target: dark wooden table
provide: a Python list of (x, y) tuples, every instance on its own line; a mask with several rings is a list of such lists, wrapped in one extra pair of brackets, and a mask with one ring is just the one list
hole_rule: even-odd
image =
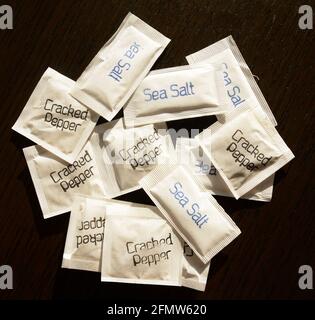
[[(107, 298), (111, 297), (214, 299), (315, 299), (315, 290), (300, 290), (298, 286), (298, 269), (300, 265), (311, 265), (315, 272), (314, 149), (314, 74), (315, 30), (300, 30), (298, 26), (298, 8), (304, 1), (272, 1), (267, 0), (221, 1), (217, 0), (201, 1), (90, 1), (62, 0), (50, 1), (34, 0), (12, 1), (6, 0), (6, 4), (12, 5), (14, 14), (14, 30), (0, 30), (0, 80), (1, 162), (0, 265), (7, 264), (12, 266), (14, 273), (14, 290), (0, 290), (0, 298), (13, 299)], [(67, 228), (68, 214), (44, 221), (41, 212), (21, 148), (33, 143), (10, 130), (43, 72), (49, 66), (74, 79), (79, 76), (91, 59), (119, 25), (129, 10), (173, 40), (153, 68), (159, 68), (186, 64), (185, 56), (210, 44), (230, 34), (234, 37), (253, 73), (259, 77), (259, 84), (278, 121), (278, 131), (297, 157), (276, 174), (272, 203), (263, 203), (217, 197), (219, 202), (233, 218), (242, 230), (242, 235), (213, 259), (206, 292), (199, 292), (184, 288), (106, 283), (101, 283), (99, 274), (60, 269)], [(213, 116), (169, 123), (173, 128), (207, 128), (214, 120)], [(151, 203), (143, 191), (137, 191), (121, 198), (130, 201)]]

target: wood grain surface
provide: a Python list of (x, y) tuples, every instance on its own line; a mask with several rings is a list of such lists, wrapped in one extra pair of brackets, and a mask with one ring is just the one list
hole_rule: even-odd
[[(302, 30), (298, 28), (298, 6), (307, 3), (315, 6), (314, 1), (289, 1), (253, 0), (233, 1), (227, 0), (191, 1), (92, 1), (62, 0), (50, 1), (34, 0), (12, 1), (2, 1), (12, 6), (14, 14), (14, 30), (0, 30), (0, 115), (1, 135), (0, 164), (1, 178), (0, 193), (1, 197), (0, 228), (0, 265), (7, 264), (12, 266), (14, 273), (14, 290), (0, 290), (0, 299), (127, 298), (225, 299), (315, 299), (315, 290), (300, 290), (298, 286), (298, 269), (300, 265), (311, 265), (315, 271), (314, 154), (314, 74), (315, 30)], [(11, 128), (45, 69), (49, 66), (73, 79), (77, 78), (104, 43), (114, 33), (129, 10), (170, 38), (171, 42), (155, 65), (153, 69), (186, 64), (185, 56), (231, 34), (234, 38), (253, 73), (259, 77), (258, 83), (278, 122), (278, 131), (297, 157), (276, 174), (273, 198), (270, 203), (266, 203), (217, 197), (218, 201), (232, 217), (242, 231), (241, 236), (214, 258), (212, 264), (205, 293), (184, 288), (108, 283), (101, 283), (99, 274), (60, 268), (69, 215), (43, 220), (38, 201), (21, 148), (34, 143), (13, 132)], [(215, 121), (214, 116), (171, 122), (169, 126), (176, 128), (205, 128)], [(120, 197), (124, 200), (147, 203), (151, 202), (142, 190)]]

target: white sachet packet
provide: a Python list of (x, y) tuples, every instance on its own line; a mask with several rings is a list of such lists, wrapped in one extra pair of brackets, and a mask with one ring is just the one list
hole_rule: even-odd
[[(190, 165), (192, 170), (196, 177), (205, 187), (213, 195), (225, 196), (230, 197), (234, 197), (230, 190), (216, 169), (211, 163), (210, 159), (204, 152), (196, 139), (185, 138), (181, 137), (176, 140), (176, 150), (178, 163)], [(272, 175), (241, 197), (243, 199), (262, 201), (271, 201), (273, 189), (274, 175), (273, 173)]]
[(106, 196), (112, 198), (137, 190), (141, 188), (138, 183), (140, 179), (153, 169), (155, 168), (157, 164), (163, 165), (176, 160), (176, 153), (165, 123), (157, 124), (152, 124), (131, 128), (126, 128), (122, 119), (119, 119), (97, 126), (91, 137), (92, 144), (97, 150), (98, 157), (96, 159), (104, 169), (104, 175), (107, 177), (106, 182)]
[(96, 113), (80, 103), (69, 94), (70, 90), (74, 87), (75, 82), (54, 70), (49, 67), (43, 75), (37, 85), (23, 110), (12, 129), (21, 134), (46, 149), (60, 158), (70, 163), (74, 161), (88, 139), (99, 117)]
[(131, 13), (128, 14), (116, 32), (104, 45), (93, 59), (77, 81), (76, 86), (71, 92), (74, 97), (95, 111), (107, 120), (111, 121), (127, 101), (158, 58), (166, 47), (170, 40), (159, 32)]
[(196, 117), (219, 114), (230, 111), (229, 101), (227, 101), (225, 93), (220, 84), (222, 74), (211, 65), (193, 66), (187, 66), (183, 66), (152, 71), (148, 75), (140, 84), (127, 104), (124, 108), (124, 119), (127, 126), (131, 126)]
[(267, 116), (259, 106), (251, 108), (246, 106), (242, 106), (227, 114), (225, 123), (216, 122), (196, 137), (199, 141), (201, 146), (233, 194), (236, 200), (264, 181), (287, 163), (295, 157), (292, 152), (287, 146)]
[(116, 282), (150, 284), (181, 286), (183, 251), (180, 240), (166, 221), (157, 215), (158, 209), (154, 207), (143, 206), (142, 208), (130, 206), (123, 208), (119, 205), (114, 204), (107, 207), (106, 212), (106, 219), (102, 257), (101, 280), (108, 282)]
[(89, 140), (74, 162), (70, 164), (60, 159), (46, 150), (39, 146), (33, 146), (25, 148), (23, 150), (40, 205), (43, 213), (43, 218), (48, 218), (70, 211), (74, 195), (78, 193), (94, 197), (103, 197), (105, 192), (104, 185), (106, 177), (102, 175), (103, 170), (100, 168), (100, 164), (97, 164), (95, 160), (96, 155), (94, 151)]
[[(100, 261), (104, 235), (106, 207), (102, 199), (91, 198), (80, 195), (75, 195), (72, 207), (69, 221), (66, 241), (63, 255), (62, 266), (64, 268), (76, 269), (89, 271), (100, 272), (101, 268)], [(107, 204), (115, 200), (106, 200)]]
[(200, 259), (206, 263), (240, 234), (240, 230), (214, 198), (195, 177), (191, 172), (191, 168), (181, 165), (171, 165), (167, 166), (159, 166), (142, 179), (140, 180), (140, 184), (151, 199), (169, 222)]
[[(230, 109), (231, 111), (240, 106), (245, 105), (249, 106), (258, 104), (267, 115), (275, 127), (277, 124), (276, 120), (258, 85), (253, 76), (240, 51), (232, 36), (229, 36), (201, 50), (187, 56), (186, 59), (190, 65), (209, 63), (222, 69), (222, 85), (225, 89), (227, 98), (230, 102)], [(222, 115), (218, 115), (217, 117), (220, 122), (224, 122), (226, 113)]]

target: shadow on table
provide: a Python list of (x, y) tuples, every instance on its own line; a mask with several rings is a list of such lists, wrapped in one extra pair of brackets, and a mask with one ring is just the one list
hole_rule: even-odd
[(57, 274), (54, 290), (53, 299), (104, 299), (108, 300), (115, 299), (126, 299), (130, 300), (135, 299), (155, 300), (160, 299), (174, 299), (178, 298), (185, 299), (201, 299), (206, 297), (205, 293), (186, 288), (169, 286), (132, 284), (122, 283), (101, 282), (101, 277), (100, 273), (87, 272), (83, 271), (64, 269), (60, 269)]

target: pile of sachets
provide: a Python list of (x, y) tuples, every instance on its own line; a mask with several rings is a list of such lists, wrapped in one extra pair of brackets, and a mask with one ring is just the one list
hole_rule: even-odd
[[(116, 32), (100, 50), (77, 80), (73, 81), (50, 68), (45, 71), (15, 124), (12, 128), (37, 144), (23, 150), (45, 219), (71, 211), (62, 267), (100, 272), (102, 281), (183, 286), (205, 291), (211, 259), (240, 234), (240, 230), (212, 195), (218, 195), (262, 201), (271, 201), (274, 173), (295, 157), (275, 129), (276, 121), (239, 50), (231, 36), (188, 56), (189, 65), (149, 71), (170, 40), (134, 15), (129, 13)], [(217, 115), (218, 121), (193, 138), (177, 138), (175, 147), (166, 121), (205, 116)], [(112, 199), (140, 188), (144, 190), (156, 206), (151, 206)], [(124, 118), (112, 120), (121, 108), (124, 108)], [(109, 121), (96, 127), (99, 116)]]

